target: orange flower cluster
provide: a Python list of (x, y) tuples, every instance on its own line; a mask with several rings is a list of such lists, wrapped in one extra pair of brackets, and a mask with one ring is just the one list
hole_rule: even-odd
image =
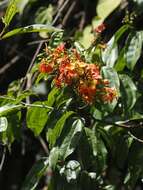
[(109, 86), (109, 82), (107, 79), (103, 79), (100, 74), (100, 69), (98, 65), (96, 64), (89, 64), (84, 62), (81, 58), (76, 49), (72, 49), (72, 51), (68, 51), (65, 47), (64, 42), (57, 47), (58, 48), (52, 49), (46, 49), (47, 54), (48, 54), (47, 58), (43, 58), (39, 66), (39, 71), (43, 73), (54, 74), (54, 81), (56, 86), (60, 88), (64, 85), (71, 86), (79, 95), (84, 101), (90, 104), (95, 102), (96, 101), (112, 102), (113, 100), (116, 96), (116, 91), (114, 88), (110, 88)]

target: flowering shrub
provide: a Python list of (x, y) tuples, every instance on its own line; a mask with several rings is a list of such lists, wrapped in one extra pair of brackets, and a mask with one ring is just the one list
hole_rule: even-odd
[(107, 101), (112, 102), (113, 100), (116, 96), (116, 90), (113, 86), (113, 88), (109, 87), (109, 82), (107, 79), (103, 79), (101, 76), (100, 71), (100, 66), (97, 64), (90, 64), (83, 61), (80, 56), (76, 49), (73, 49), (69, 52), (65, 47), (64, 42), (57, 47), (58, 48), (52, 49), (46, 49), (47, 57), (42, 59), (40, 64), (39, 66), (39, 70), (40, 72), (54, 75), (54, 82), (56, 86), (60, 88), (63, 85), (71, 86), (76, 92), (80, 96), (82, 97), (84, 101), (91, 104), (95, 102), (96, 101), (103, 102), (101, 101), (105, 102)]
[[(28, 48), (38, 43), (37, 50), (34, 49), (34, 57), (27, 56), (28, 50), (24, 56), (20, 45), (20, 51), (14, 51), (14, 53), (20, 52), (20, 54), (9, 63), (10, 67), (13, 62), (21, 57), (31, 61), (25, 76), (18, 80), (12, 82), (9, 86), (6, 93), (0, 96), (0, 142), (2, 155), (0, 158), (0, 170), (4, 174), (3, 178), (10, 179), (13, 177), (18, 179), (18, 185), (16, 186), (12, 183), (11, 187), (7, 186), (1, 189), (9, 189), (14, 188), (25, 190), (43, 189), (54, 190), (121, 190), (135, 190), (138, 185), (142, 184), (143, 168), (142, 164), (143, 160), (143, 133), (142, 129), (143, 115), (143, 77), (142, 58), (143, 32), (140, 25), (143, 12), (141, 0), (122, 1), (120, 0), (112, 1), (100, 0), (95, 2), (97, 15), (93, 18), (89, 25), (85, 26), (88, 20), (84, 20), (87, 15), (81, 8), (89, 5), (92, 1), (58, 1), (57, 6), (55, 1), (44, 1), (48, 8), (43, 6), (43, 1), (36, 0), (32, 1), (12, 0), (9, 3), (5, 14), (2, 19), (4, 27), (0, 34), (0, 40), (3, 40), (2, 46), (6, 39), (17, 34), (30, 33), (38, 32), (38, 35), (33, 35), (36, 41), (28, 43)], [(22, 15), (30, 11), (33, 13), (30, 8), (35, 2), (42, 5), (36, 14), (35, 24), (13, 29), (9, 32), (13, 25), (11, 22), (15, 15), (20, 11), (20, 16), (16, 18), (19, 24)], [(52, 25), (65, 26), (69, 16), (73, 11), (77, 11), (71, 20), (73, 20), (79, 23), (78, 30), (69, 21), (68, 26), (68, 30), (62, 30)], [(11, 158), (18, 163), (16, 167), (12, 164), (7, 167), (6, 164)], [(25, 161), (23, 173), (19, 167), (20, 163), (19, 158)], [(80, 12), (74, 8), (77, 2), (85, 5), (80, 7)], [(17, 177), (15, 171), (15, 175), (11, 175), (11, 167), (15, 169), (18, 167)], [(28, 18), (28, 23), (33, 20), (34, 15)], [(122, 21), (116, 27), (116, 19)], [(41, 38), (46, 38), (37, 42), (39, 34)], [(0, 72), (8, 68), (6, 64)], [(120, 14), (125, 18), (117, 19)], [(75, 30), (70, 31), (71, 25)], [(17, 62), (21, 67), (22, 61)], [(111, 25), (115, 25), (113, 32)], [(70, 5), (68, 11), (64, 10)], [(15, 40), (10, 43), (10, 50), (12, 44)], [(44, 42), (46, 47), (43, 52)], [(23, 26), (23, 18), (20, 26)], [(26, 43), (29, 38), (26, 36)], [(21, 151), (15, 153), (17, 149)], [(21, 172), (23, 177), (19, 176)], [(5, 52), (9, 49), (5, 48)], [(24, 7), (28, 5), (27, 9)]]

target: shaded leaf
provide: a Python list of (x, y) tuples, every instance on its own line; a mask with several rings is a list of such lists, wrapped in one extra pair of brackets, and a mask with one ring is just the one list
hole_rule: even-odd
[(67, 133), (62, 134), (64, 135), (64, 140), (63, 140), (61, 145), (60, 148), (60, 158), (64, 159), (63, 160), (71, 154), (72, 154), (76, 147), (79, 141), (83, 127), (83, 122), (79, 119), (78, 119), (74, 121), (70, 127), (69, 125), (67, 126), (68, 128), (66, 132)]
[(126, 109), (130, 110), (131, 109), (132, 109), (136, 102), (137, 98), (137, 89), (135, 85), (132, 80), (128, 75), (122, 74), (123, 75), (119, 75), (123, 89), (123, 90), (120, 91), (122, 99), (125, 105)]
[(42, 159), (36, 162), (33, 166), (26, 178), (22, 186), (21, 190), (35, 190), (36, 186), (37, 186), (40, 179), (45, 172), (48, 166), (48, 159), (44, 158), (46, 159)]
[(47, 135), (48, 141), (51, 147), (52, 146), (55, 144), (55, 143), (57, 139), (60, 135), (62, 131), (64, 125), (68, 117), (69, 117), (75, 112), (69, 111), (67, 112), (65, 112), (62, 116), (57, 122), (53, 129), (49, 128), (51, 129), (48, 129), (48, 131)]
[(142, 39), (143, 35), (142, 37), (142, 32), (132, 32), (129, 36), (128, 40), (127, 41), (128, 46), (127, 47), (125, 53), (126, 64), (129, 69), (132, 70), (134, 69), (134, 67), (138, 60), (141, 55), (142, 47), (142, 41), (143, 43)]

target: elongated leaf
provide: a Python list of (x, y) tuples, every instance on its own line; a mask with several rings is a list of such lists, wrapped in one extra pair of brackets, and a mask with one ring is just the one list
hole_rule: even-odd
[(26, 178), (22, 186), (21, 190), (35, 190), (36, 186), (37, 186), (40, 179), (45, 172), (48, 166), (48, 159), (42, 159), (40, 160), (34, 164), (32, 168)]
[(123, 71), (126, 65), (125, 55), (124, 57), (126, 49), (126, 46), (124, 47), (123, 48), (120, 53), (117, 61), (115, 65), (115, 70), (118, 71)]
[[(125, 55), (123, 53), (122, 57), (120, 54), (119, 59), (118, 56), (118, 50), (117, 46), (118, 42), (124, 33), (129, 29), (129, 25), (125, 25), (121, 27), (114, 35), (107, 44), (107, 48), (102, 52), (102, 58), (104, 62), (104, 64), (105, 62), (107, 66), (112, 67), (114, 66), (116, 61), (118, 62), (122, 59), (121, 58)], [(118, 61), (117, 61), (117, 57), (118, 59)]]
[(60, 91), (58, 88), (53, 88), (48, 95), (48, 99), (46, 104), (49, 106), (52, 106), (54, 103), (56, 99), (56, 98), (58, 95)]
[(43, 107), (32, 107), (28, 109), (26, 118), (27, 122), (27, 127), (31, 129), (34, 133), (36, 136), (40, 134), (42, 131), (48, 119), (48, 113), (50, 110), (48, 108), (44, 107), (44, 102), (36, 102), (33, 104), (40, 104), (42, 106), (43, 104)]
[(55, 143), (57, 139), (60, 135), (62, 131), (64, 125), (68, 117), (72, 115), (74, 112), (70, 111), (65, 113), (62, 115), (62, 116), (57, 122), (53, 129), (50, 128), (48, 131), (47, 136), (50, 146), (53, 146)]
[(93, 156), (94, 156), (96, 167), (97, 170), (100, 171), (104, 170), (106, 167), (106, 161), (107, 151), (104, 144), (101, 139), (97, 138), (92, 130), (88, 128), (84, 128), (85, 130), (86, 137), (88, 142), (90, 146), (90, 148), (92, 151)]
[(53, 147), (51, 151), (50, 150), (49, 159), (49, 164), (50, 168), (55, 169), (57, 163), (60, 157), (60, 151), (59, 147)]
[(141, 32), (133, 32), (129, 35), (128, 42), (127, 40), (128, 47), (127, 47), (125, 52), (126, 64), (129, 69), (132, 70), (134, 69), (134, 67), (136, 64), (138, 60), (141, 55), (142, 47), (143, 40), (142, 39), (143, 35), (142, 35), (143, 33)]
[(0, 117), (0, 132), (6, 131), (8, 124), (7, 118), (5, 117)]
[(57, 31), (61, 31), (61, 30), (49, 25), (39, 24), (33, 24), (35, 25), (30, 25), (25, 27), (17, 28), (11, 31), (10, 31), (4, 35), (3, 34), (2, 39), (4, 39), (15, 35), (27, 33), (40, 32), (49, 32), (49, 33)]
[(64, 132), (64, 137), (65, 137), (60, 147), (60, 156), (64, 161), (65, 159), (65, 158), (71, 154), (75, 149), (79, 141), (83, 127), (83, 122), (79, 119), (78, 119), (74, 121), (72, 125), (73, 126), (68, 126), (68, 128), (66, 132), (65, 134)]
[(7, 114), (7, 123), (6, 121), (7, 125), (6, 123), (7, 127), (6, 130), (2, 131), (0, 135), (1, 141), (4, 143), (2, 144), (8, 145), (9, 149), (11, 145), (14, 141), (16, 139), (18, 140), (20, 137), (20, 129), (21, 131), (20, 127), (21, 113), (20, 111), (12, 113), (11, 112), (8, 116)]
[(107, 66), (112, 67), (114, 66), (116, 59), (117, 61), (118, 56), (118, 52), (117, 43), (115, 46), (115, 37), (113, 36), (109, 42), (107, 44), (107, 48), (103, 51), (102, 56), (103, 62), (106, 63)]
[(5, 15), (2, 20), (6, 27), (8, 26), (17, 12), (19, 11), (17, 5), (17, 0), (10, 0), (9, 3), (9, 4), (6, 11)]
[(132, 80), (128, 75), (123, 74), (121, 75), (120, 76), (121, 81), (123, 88), (123, 90), (121, 92), (121, 96), (123, 100), (126, 107), (126, 109), (130, 110), (131, 109), (132, 109), (136, 102), (137, 98), (137, 93), (136, 95), (137, 89), (135, 85)]
[(21, 109), (23, 106), (21, 105), (20, 105), (9, 104), (5, 105), (1, 107), (0, 108), (0, 116), (2, 116), (8, 114), (8, 113), (16, 111)]

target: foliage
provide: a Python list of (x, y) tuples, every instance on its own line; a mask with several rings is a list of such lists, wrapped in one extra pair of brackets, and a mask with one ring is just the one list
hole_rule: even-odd
[[(143, 111), (142, 106), (143, 94), (142, 90), (143, 74), (143, 68), (139, 70), (140, 66), (140, 59), (142, 55), (143, 31), (138, 29), (136, 25), (137, 12), (142, 5), (142, 1), (133, 1), (133, 6), (136, 17), (132, 19), (131, 13), (126, 13), (123, 23), (107, 42), (105, 43), (104, 37), (107, 25), (103, 23), (115, 9), (119, 7), (121, 1), (115, 1), (102, 0), (97, 3), (97, 13), (99, 18), (93, 18), (92, 25), (86, 26), (81, 35), (75, 35), (72, 41), (68, 42), (67, 38), (70, 38), (65, 31), (51, 25), (54, 13), (46, 22), (43, 16), (46, 10), (53, 11), (52, 5), (38, 13), (37, 21), (43, 17), (42, 23), (23, 27), (15, 28), (7, 32), (7, 30), (16, 14), (21, 10), (21, 15), (29, 1), (18, 1), (12, 0), (9, 4), (3, 19), (4, 27), (1, 33), (1, 40), (17, 34), (39, 32), (46, 32), (46, 43), (43, 49), (36, 54), (34, 62), (23, 79), (14, 85), (15, 92), (10, 84), (7, 94), (0, 96), (0, 142), (11, 151), (12, 146), (15, 141), (22, 141), (23, 130), (30, 131), (34, 134), (34, 138), (40, 140), (45, 152), (31, 169), (21, 187), (22, 190), (34, 190), (39, 184), (41, 180), (47, 177), (45, 181), (46, 189), (55, 190), (62, 190), (66, 189), (71, 190), (98, 189), (104, 190), (125, 189), (130, 190), (134, 189), (138, 181), (142, 179), (143, 174), (142, 129)], [(36, 89), (40, 89), (42, 84), (46, 84), (46, 92), (42, 96)], [(85, 44), (88, 35), (94, 40)], [(19, 10), (20, 2), (24, 2)]]

